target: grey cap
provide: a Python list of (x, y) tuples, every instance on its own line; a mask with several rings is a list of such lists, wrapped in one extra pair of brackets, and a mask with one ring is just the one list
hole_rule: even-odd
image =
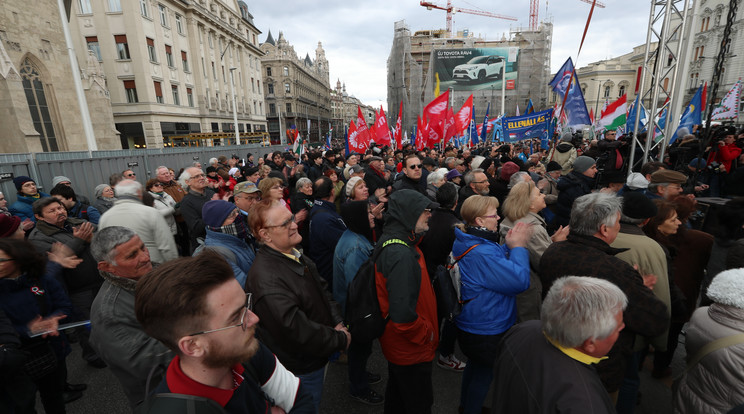
[(596, 164), (595, 160), (590, 157), (582, 155), (576, 158), (573, 164), (573, 171), (580, 173), (584, 172)]
[(68, 177), (64, 176), (54, 176), (52, 182), (52, 187), (53, 187), (62, 182), (70, 182), (71, 184), (71, 180)]

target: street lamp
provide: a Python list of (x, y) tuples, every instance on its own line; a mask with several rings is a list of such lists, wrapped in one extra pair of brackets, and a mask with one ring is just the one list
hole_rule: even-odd
[(239, 68), (235, 67), (229, 68), (231, 79), (231, 91), (232, 97), (233, 115), (234, 129), (235, 133), (236, 145), (240, 145), (240, 140), (238, 124), (237, 116), (236, 103), (234, 85), (234, 71)]

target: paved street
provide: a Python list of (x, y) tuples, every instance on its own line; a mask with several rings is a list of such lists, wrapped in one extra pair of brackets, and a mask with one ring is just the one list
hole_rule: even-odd
[[(66, 410), (71, 414), (110, 414), (129, 413), (128, 404), (118, 382), (108, 369), (94, 369), (82, 362), (79, 346), (73, 345), (73, 354), (68, 357), (69, 379), (73, 382), (87, 383), (89, 387), (83, 398), (68, 405)], [(347, 413), (374, 414), (383, 412), (382, 406), (371, 407), (352, 400), (348, 395), (348, 381), (346, 364), (331, 363), (328, 368), (321, 410), (325, 414), (336, 414)], [(671, 414), (671, 379), (661, 382), (650, 377), (650, 366), (648, 360), (641, 374), (641, 403), (635, 412), (642, 414)], [(457, 413), (460, 391), (460, 374), (433, 367), (434, 397), (433, 413)], [(386, 364), (378, 344), (376, 344), (367, 369), (383, 376), (383, 382), (372, 386), (376, 391), (383, 393), (387, 378)], [(684, 345), (680, 343), (673, 364), (675, 376), (684, 369)], [(44, 413), (41, 404), (37, 402), (37, 411)]]

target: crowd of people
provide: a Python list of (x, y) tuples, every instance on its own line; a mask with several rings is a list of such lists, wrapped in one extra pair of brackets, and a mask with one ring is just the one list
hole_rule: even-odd
[[(91, 367), (112, 370), (133, 409), (151, 413), (191, 409), (236, 413), (278, 412), (319, 413), (328, 361), (348, 366), (348, 395), (359, 403), (383, 406), (386, 413), (429, 413), (437, 397), (431, 381), (434, 366), (461, 374), (459, 412), (553, 412), (632, 413), (637, 405), (643, 361), (651, 359), (653, 378), (677, 376), (672, 403), (678, 412), (728, 412), (744, 405), (744, 316), (744, 199), (738, 197), (744, 169), (743, 134), (723, 127), (705, 156), (688, 155), (701, 139), (687, 133), (663, 160), (630, 167), (628, 139), (608, 130), (600, 141), (587, 141), (569, 131), (548, 151), (537, 143), (483, 143), (472, 148), (412, 149), (371, 148), (363, 154), (313, 150), (301, 155), (278, 151), (259, 157), (224, 156), (176, 169), (160, 165), (147, 180), (127, 169), (94, 188), (94, 200), (81, 195), (68, 177), (56, 176), (47, 195), (31, 177), (14, 177), (18, 200), (9, 207), (0, 193), (0, 412), (32, 413), (38, 392), (46, 413), (65, 413), (65, 404), (82, 397), (87, 386), (68, 378), (66, 360), (76, 342)], [(349, 299), (349, 285), (367, 269), (371, 272), (369, 291), (384, 320), (380, 335), (356, 335), (346, 315), (361, 303)], [(701, 231), (696, 196), (728, 196), (730, 200), (708, 219), (719, 223), (713, 235)], [(385, 377), (367, 368), (375, 340), (379, 341), (388, 368), (385, 386), (374, 387)], [(671, 363), (681, 334), (686, 335), (687, 366), (684, 372), (672, 372)], [(458, 311), (453, 313), (440, 293), (447, 283), (457, 290)]]

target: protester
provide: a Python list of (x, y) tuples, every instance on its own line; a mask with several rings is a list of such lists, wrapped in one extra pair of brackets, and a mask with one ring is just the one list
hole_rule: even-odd
[(98, 226), (101, 215), (97, 209), (89, 204), (85, 204), (77, 200), (76, 195), (71, 187), (64, 184), (59, 184), (50, 191), (51, 195), (61, 201), (66, 208), (69, 216), (86, 220)]
[(528, 288), (530, 283), (529, 256), (526, 246), (532, 234), (531, 224), (518, 223), (506, 234), (506, 246), (499, 245), (498, 221), (499, 217), (497, 213), (498, 201), (495, 197), (473, 195), (463, 203), (461, 213), (465, 224), (459, 224), (455, 230), (455, 240), (452, 250), (452, 256), (461, 258), (458, 263), (462, 282), (461, 297), (463, 304), (462, 312), (456, 319), (459, 330), (459, 345), (469, 361), (463, 373), (460, 402), (464, 413), (480, 413), (493, 377), (493, 366), (499, 344), (504, 334), (516, 321), (517, 313), (515, 296)]
[(647, 189), (644, 193), (649, 199), (663, 199), (670, 200), (681, 194), (684, 188), (681, 186), (687, 182), (687, 177), (683, 174), (676, 171), (663, 169), (653, 173), (651, 176), (650, 182)]
[(41, 198), (51, 196), (43, 192), (39, 192), (35, 181), (29, 177), (25, 176), (18, 176), (13, 178), (13, 182), (18, 192), (17, 195), (17, 201), (9, 207), (9, 211), (14, 215), (19, 217), (23, 221), (29, 220), (36, 223), (36, 218), (32, 206), (33, 203)]
[(205, 229), (205, 225), (201, 215), (202, 209), (204, 204), (215, 197), (215, 192), (208, 188), (205, 174), (201, 170), (194, 167), (189, 167), (183, 172), (179, 178), (179, 182), (187, 193), (180, 203), (181, 212), (187, 227), (191, 253), (198, 245), (197, 238), (206, 236)]
[(613, 404), (592, 365), (601, 361), (614, 345), (624, 327), (623, 312), (629, 305), (626, 296), (618, 287), (607, 281), (595, 278), (570, 276), (557, 279), (546, 296), (541, 313), (540, 321), (529, 321), (518, 325), (505, 335), (501, 352), (494, 369), (495, 376), (492, 412), (511, 413), (580, 412), (591, 413), (615, 413)]
[(348, 199), (352, 201), (361, 201), (369, 199), (369, 191), (364, 180), (359, 177), (353, 177), (349, 179), (345, 187), (345, 194)]
[(223, 200), (211, 200), (204, 204), (202, 211), (206, 228), (206, 236), (203, 244), (208, 248), (218, 252), (230, 265), (237, 281), (245, 289), (247, 274), (255, 258), (255, 252), (246, 242), (249, 232), (247, 222), (239, 216), (239, 209), (233, 204)]
[(96, 186), (94, 190), (95, 201), (93, 202), (92, 206), (96, 208), (101, 215), (105, 213), (109, 209), (113, 206), (116, 200), (113, 188), (107, 184), (101, 184)]
[[(313, 189), (314, 204), (309, 214), (307, 254), (316, 266), (319, 275), (325, 279), (331, 291), (333, 291), (333, 258), (337, 242), (347, 228), (341, 217), (336, 211), (333, 201), (335, 197), (333, 183), (328, 177), (322, 176), (314, 182)], [(359, 179), (360, 184), (364, 185), (363, 180)]]
[(558, 184), (559, 193), (556, 206), (556, 225), (564, 226), (568, 224), (571, 216), (573, 203), (577, 198), (590, 193), (594, 186), (594, 178), (597, 172), (597, 168), (595, 160), (589, 157), (582, 155), (575, 159), (572, 171), (559, 179)]
[(164, 218), (173, 236), (175, 237), (177, 233), (177, 227), (175, 218), (176, 206), (176, 202), (169, 194), (164, 191), (164, 184), (157, 179), (151, 179), (147, 181), (145, 188), (153, 198), (153, 205), (160, 213)]
[(408, 189), (416, 191), (426, 196), (426, 181), (425, 177), (422, 177), (422, 166), (421, 161), (417, 155), (408, 155), (403, 161), (402, 175), (395, 181), (392, 187), (394, 191), (404, 189)]
[(552, 149), (548, 158), (548, 160), (557, 162), (561, 167), (561, 175), (565, 176), (569, 174), (578, 155), (576, 149), (572, 144), (573, 134), (570, 132), (565, 132), (561, 138), (561, 142)]

